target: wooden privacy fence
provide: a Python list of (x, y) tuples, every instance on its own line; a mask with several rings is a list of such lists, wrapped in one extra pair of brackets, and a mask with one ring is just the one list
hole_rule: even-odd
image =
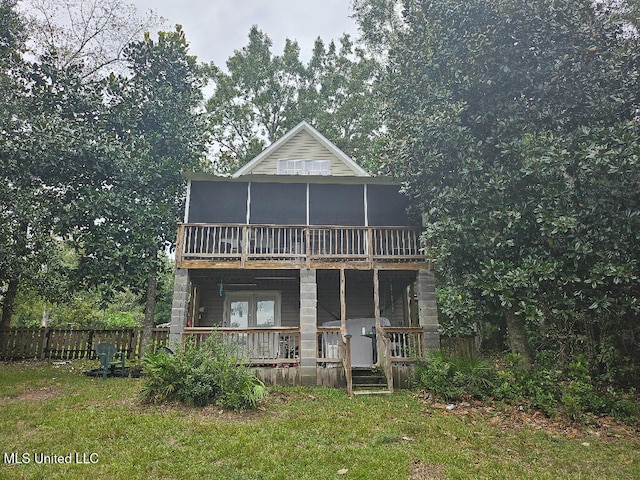
[(441, 346), (441, 350), (445, 353), (459, 357), (470, 358), (478, 358), (478, 352), (476, 346), (476, 339), (474, 336), (452, 337), (442, 336), (440, 340)]
[[(83, 329), (61, 328), (39, 327), (35, 328), (13, 328), (0, 330), (0, 359), (7, 360), (13, 360), (34, 358), (45, 359), (95, 359), (95, 346), (101, 342), (108, 342), (114, 344), (118, 351), (126, 352), (128, 360), (137, 358), (140, 352), (141, 328), (99, 329)], [(151, 345), (153, 349), (168, 345), (169, 328), (153, 328)]]

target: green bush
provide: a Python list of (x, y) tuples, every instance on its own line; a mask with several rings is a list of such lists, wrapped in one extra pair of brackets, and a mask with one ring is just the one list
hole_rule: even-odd
[(557, 413), (561, 391), (561, 384), (563, 377), (563, 372), (555, 368), (545, 368), (536, 366), (530, 370), (523, 369), (521, 365), (521, 359), (519, 355), (509, 354), (505, 356), (503, 366), (497, 370), (497, 375), (500, 381), (493, 395), (496, 400), (500, 400), (510, 404), (525, 404), (540, 410), (548, 416), (552, 416)]
[(569, 364), (566, 370), (556, 368), (549, 362), (541, 362), (529, 370), (522, 369), (518, 355), (506, 355), (503, 367), (496, 372), (499, 380), (493, 395), (495, 399), (511, 404), (524, 404), (537, 409), (549, 416), (562, 415), (575, 422), (583, 421), (590, 414), (608, 414), (632, 423), (637, 423), (640, 412), (640, 406), (635, 395), (635, 391), (623, 392), (600, 388), (591, 376), (589, 367), (583, 355), (576, 356)]
[(258, 403), (266, 397), (266, 388), (251, 369), (241, 363), (235, 348), (222, 340), (221, 336), (212, 334), (204, 343), (197, 345), (188, 343), (174, 354), (161, 350), (155, 353), (148, 353), (144, 362), (145, 384), (141, 393), (143, 399), (152, 402), (167, 402), (178, 401), (188, 405), (201, 406), (212, 404), (234, 410), (240, 410), (256, 407)]
[(417, 360), (411, 381), (412, 387), (425, 389), (437, 397), (447, 401), (456, 401), (463, 397), (484, 398), (490, 397), (496, 387), (497, 376), (491, 363), (486, 360), (458, 357), (445, 354), (439, 351), (428, 352), (425, 360)]
[(447, 401), (455, 401), (465, 398), (490, 398), (510, 404), (538, 409), (548, 416), (562, 415), (575, 422), (583, 421), (593, 414), (608, 414), (631, 423), (638, 423), (640, 416), (640, 403), (634, 390), (623, 392), (600, 388), (591, 376), (589, 366), (583, 356), (576, 356), (565, 370), (557, 368), (553, 363), (542, 361), (529, 370), (522, 369), (519, 355), (507, 355), (498, 362), (499, 368), (487, 361), (456, 357), (438, 352), (430, 352), (424, 360), (417, 360), (411, 382), (413, 387), (427, 390), (437, 398)]

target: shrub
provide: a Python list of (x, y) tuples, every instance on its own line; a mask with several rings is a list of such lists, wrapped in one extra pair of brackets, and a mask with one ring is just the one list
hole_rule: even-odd
[(426, 389), (437, 398), (447, 401), (456, 401), (462, 398), (492, 398), (513, 405), (522, 405), (537, 409), (549, 416), (562, 415), (575, 422), (582, 421), (591, 414), (609, 414), (631, 423), (637, 423), (640, 412), (640, 405), (633, 390), (627, 393), (598, 389), (591, 376), (585, 358), (580, 356), (575, 357), (566, 370), (559, 369), (551, 363), (539, 363), (529, 370), (522, 369), (519, 355), (506, 355), (497, 368), (489, 361), (456, 357), (439, 352), (430, 352), (424, 360), (417, 360), (411, 381), (412, 387)]
[(188, 343), (174, 354), (162, 350), (146, 355), (144, 365), (146, 381), (141, 393), (143, 399), (152, 402), (164, 402), (179, 401), (188, 405), (203, 406), (211, 404), (234, 410), (241, 410), (254, 407), (266, 397), (267, 392), (265, 387), (252, 370), (240, 362), (236, 350), (233, 346), (222, 340), (221, 336), (212, 334), (205, 342), (199, 345)]
[(554, 416), (557, 412), (561, 390), (561, 383), (563, 376), (563, 372), (555, 368), (547, 368), (535, 366), (530, 370), (523, 369), (521, 365), (521, 359), (519, 355), (509, 354), (504, 357), (504, 365), (497, 371), (497, 375), (500, 380), (499, 384), (493, 394), (496, 399), (512, 404), (523, 403), (540, 410), (548, 416)]
[(512, 404), (522, 403), (539, 410), (549, 416), (561, 414), (575, 422), (583, 421), (589, 414), (608, 414), (631, 423), (637, 423), (640, 406), (633, 390), (627, 393), (613, 390), (599, 389), (591, 376), (589, 367), (584, 356), (575, 356), (565, 371), (554, 367), (549, 363), (541, 362), (528, 371), (521, 368), (519, 356), (515, 355), (506, 355), (504, 368), (497, 370), (498, 385), (494, 392), (494, 398)]
[(413, 388), (424, 388), (437, 397), (447, 401), (454, 401), (464, 397), (485, 398), (491, 395), (496, 386), (497, 377), (494, 369), (490, 362), (480, 359), (463, 358), (445, 354), (440, 351), (428, 352), (425, 360), (417, 360), (411, 382)]

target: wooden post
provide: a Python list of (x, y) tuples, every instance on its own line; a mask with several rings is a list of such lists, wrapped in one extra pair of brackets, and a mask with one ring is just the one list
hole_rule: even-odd
[(194, 283), (191, 283), (190, 288), (189, 302), (188, 306), (187, 317), (187, 325), (192, 327), (199, 326), (197, 321), (197, 317), (196, 313), (198, 309), (197, 289)]
[(40, 359), (46, 359), (49, 354), (50, 349), (51, 347), (50, 343), (52, 331), (50, 327), (45, 327), (44, 332), (43, 330), (42, 347), (40, 357)]
[(176, 241), (175, 258), (175, 264), (178, 269), (182, 263), (182, 256), (184, 248), (185, 243), (184, 241), (185, 229), (184, 225), (179, 225), (178, 228)]
[[(238, 238), (237, 241), (238, 248), (241, 249), (241, 268), (244, 268), (247, 259), (247, 255), (249, 243), (247, 226), (243, 226), (241, 232), (241, 238)], [(237, 233), (240, 234), (240, 232)]]
[(305, 228), (305, 258), (306, 266), (309, 270), (311, 263), (311, 257), (313, 252), (312, 248), (316, 246), (312, 246), (311, 241), (312, 240), (309, 226), (307, 225)]
[(373, 278), (374, 300), (374, 310), (376, 331), (379, 333), (381, 325), (380, 322), (380, 312), (379, 289), (379, 273), (377, 268), (374, 268), (373, 273)]
[(48, 347), (48, 341), (50, 328), (48, 327), (44, 327), (41, 331), (41, 336), (42, 334), (40, 345), (40, 350), (38, 353), (38, 358), (42, 360), (45, 359), (46, 352)]
[(371, 228), (367, 228), (367, 251), (368, 261), (370, 266), (373, 266), (374, 254), (374, 250), (375, 248), (374, 243), (373, 232)]
[(411, 326), (409, 314), (409, 287), (407, 287), (403, 289), (402, 297), (403, 305), (403, 326), (407, 327)]
[[(136, 338), (136, 328), (132, 328), (128, 331), (127, 354), (127, 360), (131, 360), (135, 359), (137, 351)], [(149, 343), (152, 347), (153, 351), (153, 328), (152, 330), (151, 337)]]
[(340, 293), (341, 315), (341, 330), (343, 334), (347, 334), (346, 323), (346, 285), (345, 272), (344, 268), (340, 268)]
[(347, 387), (347, 392), (348, 396), (352, 396), (353, 392), (352, 372), (351, 365), (351, 345), (350, 347), (351, 336), (350, 334), (346, 334), (342, 336), (343, 360), (343, 365), (345, 372), (345, 376)]

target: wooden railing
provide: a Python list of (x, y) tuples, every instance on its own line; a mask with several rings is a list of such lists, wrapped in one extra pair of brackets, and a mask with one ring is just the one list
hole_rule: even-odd
[(206, 224), (182, 224), (178, 230), (176, 260), (179, 266), (185, 261), (239, 261), (243, 263), (254, 261), (313, 263), (311, 262), (338, 262), (342, 261), (359, 262), (424, 262), (428, 261), (420, 242), (420, 229), (413, 227), (398, 227), (302, 226), (290, 225), (286, 226), (231, 224), (220, 225)]
[(382, 327), (378, 327), (376, 337), (378, 356), (378, 362), (386, 378), (388, 391), (392, 393), (394, 388), (393, 381), (393, 377), (391, 353), (391, 342), (389, 336)]
[(337, 367), (342, 366), (345, 375), (347, 394), (352, 396), (352, 390), (351, 335), (344, 335), (340, 327), (317, 327), (317, 356), (316, 360), (318, 365), (328, 367)]
[(208, 336), (214, 333), (221, 335), (222, 339), (237, 348), (236, 353), (242, 361), (256, 365), (278, 365), (285, 364), (290, 365), (299, 363), (300, 335), (299, 327), (289, 328), (248, 328), (242, 329), (228, 328), (190, 327), (184, 329), (182, 335), (183, 342), (192, 341), (198, 343), (204, 342)]
[(317, 356), (316, 360), (318, 364), (338, 364), (343, 361), (342, 348), (343, 341), (340, 327), (317, 327)]
[(409, 363), (415, 361), (416, 358), (421, 358), (424, 353), (424, 332), (422, 328), (418, 327), (382, 327), (382, 332), (386, 335), (389, 340), (390, 356), (391, 362), (396, 363)]

